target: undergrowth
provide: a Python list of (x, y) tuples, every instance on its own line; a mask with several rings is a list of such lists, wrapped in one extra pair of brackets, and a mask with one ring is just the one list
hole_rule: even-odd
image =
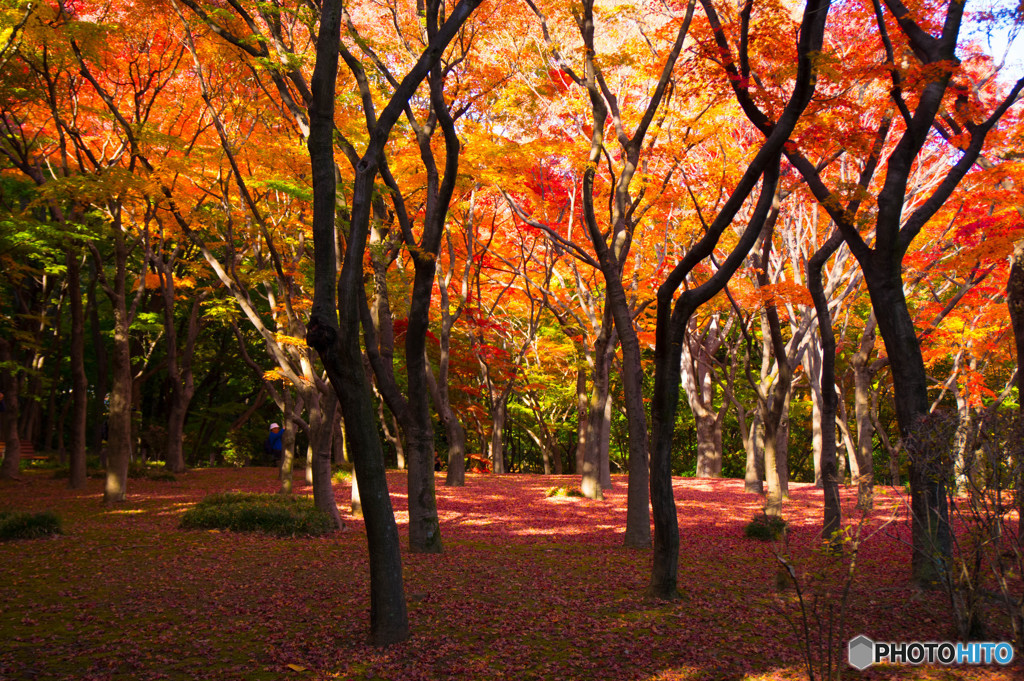
[(548, 488), (545, 493), (545, 497), (584, 497), (583, 492), (578, 487), (569, 485), (570, 486), (557, 486)]
[(261, 532), (279, 537), (292, 536), (318, 536), (331, 532), (335, 527), (329, 515), (315, 507), (308, 497), (273, 494), (260, 494), (236, 492), (210, 494), (184, 513), (180, 525), (182, 529), (218, 529), (239, 532)]
[(33, 539), (62, 534), (61, 522), (59, 517), (52, 511), (33, 513), (10, 511), (0, 511), (0, 541), (6, 541), (22, 539)]
[(763, 541), (775, 541), (781, 536), (786, 526), (786, 521), (779, 517), (771, 516), (763, 513), (756, 516), (745, 528), (745, 536)]

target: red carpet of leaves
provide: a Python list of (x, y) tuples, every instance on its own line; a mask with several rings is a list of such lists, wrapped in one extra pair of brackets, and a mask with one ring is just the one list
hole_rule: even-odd
[[(131, 481), (129, 502), (111, 511), (100, 504), (100, 481), (92, 480), (86, 493), (68, 493), (63, 482), (32, 474), (25, 481), (0, 484), (0, 509), (56, 510), (65, 521), (65, 537), (0, 544), (0, 679), (250, 680), (263, 679), (804, 679), (800, 644), (783, 613), (796, 614), (792, 591), (778, 593), (772, 546), (744, 538), (743, 529), (759, 508), (759, 498), (743, 492), (741, 480), (676, 480), (681, 540), (679, 579), (681, 599), (670, 603), (644, 599), (651, 553), (620, 547), (625, 518), (625, 477), (617, 477), (605, 501), (543, 496), (549, 486), (571, 484), (573, 479), (541, 476), (470, 476), (465, 488), (437, 488), (445, 552), (440, 555), (403, 555), (413, 638), (384, 650), (367, 646), (368, 604), (366, 545), (361, 521), (346, 516), (347, 530), (319, 539), (278, 539), (255, 535), (177, 530), (180, 512), (208, 493), (225, 490), (276, 491), (271, 469), (195, 470), (173, 482)], [(908, 529), (902, 520), (874, 534), (864, 545), (844, 641), (860, 633), (882, 641), (949, 640), (953, 637), (945, 596), (916, 590), (909, 583)], [(822, 492), (796, 484), (785, 510), (791, 529), (790, 547), (809, 588), (815, 581), (821, 559), (811, 548), (820, 522)], [(859, 673), (844, 664), (844, 678), (895, 679), (1024, 679), (1024, 667), (1010, 667), (880, 667)], [(388, 475), (402, 536), (407, 522), (404, 474)], [(867, 531), (877, 529), (900, 503), (895, 494), (881, 494)], [(337, 486), (338, 502), (346, 509), (349, 489)], [(851, 517), (852, 489), (844, 492), (847, 518)], [(297, 476), (296, 493), (311, 492)]]

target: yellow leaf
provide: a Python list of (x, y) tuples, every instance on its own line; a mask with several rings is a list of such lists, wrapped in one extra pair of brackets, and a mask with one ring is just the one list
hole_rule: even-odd
[(298, 672), (303, 672), (308, 670), (306, 668), (299, 665), (293, 664), (288, 664), (287, 667), (292, 670)]

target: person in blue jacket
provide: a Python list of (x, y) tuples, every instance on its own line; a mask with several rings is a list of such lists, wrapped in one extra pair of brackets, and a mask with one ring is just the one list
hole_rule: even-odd
[(283, 446), (282, 441), (282, 431), (278, 423), (272, 423), (270, 426), (270, 433), (264, 443), (264, 449), (266, 454), (273, 459), (275, 466), (279, 467), (281, 462), (282, 450)]

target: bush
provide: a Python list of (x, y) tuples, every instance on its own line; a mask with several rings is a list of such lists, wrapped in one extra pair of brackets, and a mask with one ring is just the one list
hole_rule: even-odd
[(294, 536), (318, 536), (335, 530), (333, 519), (326, 513), (316, 508), (309, 498), (274, 494), (256, 494), (236, 492), (228, 492), (207, 496), (184, 514), (180, 525), (182, 529), (217, 529), (241, 532), (261, 532), (279, 537)]
[(176, 481), (175, 475), (164, 468), (163, 462), (145, 463), (131, 462), (129, 466), (128, 475), (129, 479), (145, 479), (157, 481)]
[(556, 486), (546, 490), (545, 495), (547, 497), (584, 497), (584, 495), (578, 487), (574, 486), (564, 486), (560, 487)]
[(59, 517), (51, 511), (46, 511), (34, 514), (25, 512), (0, 511), (0, 541), (5, 541), (21, 539), (33, 539), (62, 534), (61, 523)]
[(745, 536), (763, 541), (773, 541), (778, 539), (782, 534), (786, 526), (786, 522), (781, 517), (769, 516), (763, 513), (754, 517), (753, 521), (746, 526), (745, 531)]
[(352, 474), (350, 470), (342, 467), (336, 467), (332, 474), (332, 483), (339, 484), (348, 482), (351, 480)]

